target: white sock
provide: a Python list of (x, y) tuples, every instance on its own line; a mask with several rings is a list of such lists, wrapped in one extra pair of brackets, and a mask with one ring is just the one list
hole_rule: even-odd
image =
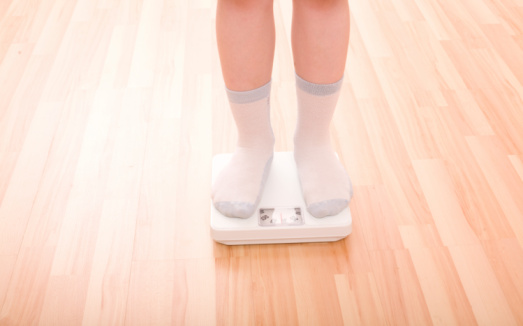
[(304, 80), (296, 74), (296, 85), (298, 104), (298, 120), (294, 138), (295, 145), (294, 154), (304, 198), (309, 212), (316, 217), (323, 217), (337, 214), (346, 208), (352, 196), (352, 186), (349, 176), (336, 156), (330, 140), (329, 127), (339, 96), (342, 80), (332, 84), (315, 84)]
[(239, 92), (226, 89), (233, 116), (235, 120), (238, 132), (238, 140), (237, 147), (230, 161), (215, 181), (212, 188), (212, 197), (214, 205), (222, 214), (231, 217), (247, 218), (251, 216), (258, 204), (271, 166), (273, 154), (274, 138), (270, 122), (270, 99), (271, 81), (263, 86), (254, 90)]

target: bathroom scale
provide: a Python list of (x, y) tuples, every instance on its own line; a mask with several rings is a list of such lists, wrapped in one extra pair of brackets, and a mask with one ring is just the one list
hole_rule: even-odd
[[(260, 202), (253, 215), (246, 219), (224, 216), (217, 210), (211, 202), (211, 216), (210, 225), (212, 238), (217, 242), (228, 245), (321, 242), (328, 242), (340, 240), (348, 236), (352, 230), (352, 220), (349, 206), (337, 215), (317, 218), (308, 213), (303, 197), (294, 158), (292, 152), (275, 152), (271, 168)], [(212, 166), (212, 176), (213, 182), (232, 157), (232, 153), (214, 155)]]

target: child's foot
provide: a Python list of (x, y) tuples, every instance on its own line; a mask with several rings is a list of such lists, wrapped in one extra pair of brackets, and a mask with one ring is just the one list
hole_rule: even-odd
[(332, 84), (315, 84), (304, 80), (296, 75), (298, 107), (298, 122), (294, 138), (295, 142), (294, 154), (304, 198), (309, 212), (316, 217), (324, 217), (330, 215), (336, 215), (346, 207), (352, 197), (352, 184), (346, 172), (335, 154), (330, 142), (329, 128), (339, 95), (342, 80)]
[(212, 188), (212, 197), (214, 205), (222, 214), (231, 217), (247, 218), (252, 215), (259, 202), (272, 163), (274, 139), (270, 123), (269, 98), (271, 82), (254, 90), (243, 92), (238, 92), (227, 90), (229, 100), (238, 131), (238, 146), (230, 161), (215, 181)]
[(337, 214), (346, 208), (352, 196), (352, 187), (350, 179), (343, 167), (330, 146), (316, 146), (301, 144), (295, 146), (294, 155), (297, 167), (303, 194), (309, 213), (315, 217), (323, 217)]
[(213, 186), (213, 199), (215, 207), (224, 215), (231, 217), (249, 218), (253, 213), (259, 202), (267, 178), (269, 173), (272, 161), (272, 149), (269, 156), (259, 151), (243, 148), (238, 148), (232, 157), (229, 163), (220, 174)]

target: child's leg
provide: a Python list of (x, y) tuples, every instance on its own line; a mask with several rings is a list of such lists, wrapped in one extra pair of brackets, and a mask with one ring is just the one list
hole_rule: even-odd
[(251, 216), (258, 203), (272, 161), (274, 138), (270, 124), (269, 101), (271, 77), (275, 43), (275, 32), (272, 0), (219, 0), (216, 19), (217, 41), (223, 75), (232, 112), (238, 131), (238, 142), (236, 150), (230, 162), (218, 177), (213, 185), (212, 196), (215, 207), (224, 215), (245, 218)]
[(275, 31), (273, 11), (273, 0), (218, 0), (216, 22), (217, 41), (223, 76), (227, 88), (236, 91), (246, 91), (254, 89), (263, 85), (271, 80), (275, 43)]
[(347, 206), (352, 196), (352, 186), (349, 178), (343, 167), (335, 156), (330, 140), (329, 127), (339, 95), (347, 55), (350, 26), (348, 0), (294, 0), (292, 35), (292, 44), (294, 56), (298, 102), (298, 122), (295, 134), (295, 158), (306, 203), (311, 214), (317, 217), (337, 214)]

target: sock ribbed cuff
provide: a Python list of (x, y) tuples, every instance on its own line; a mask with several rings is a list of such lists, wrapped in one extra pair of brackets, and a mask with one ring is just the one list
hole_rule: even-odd
[(297, 87), (306, 92), (313, 95), (321, 96), (325, 96), (333, 94), (337, 92), (341, 88), (343, 80), (343, 76), (339, 81), (329, 84), (317, 84), (309, 82), (303, 79), (295, 73), (296, 79), (296, 83)]
[(231, 103), (236, 103), (241, 104), (254, 102), (269, 97), (271, 89), (271, 84), (272, 80), (266, 84), (258, 88), (252, 90), (246, 91), (234, 91), (227, 88), (226, 89), (227, 94), (228, 98)]

